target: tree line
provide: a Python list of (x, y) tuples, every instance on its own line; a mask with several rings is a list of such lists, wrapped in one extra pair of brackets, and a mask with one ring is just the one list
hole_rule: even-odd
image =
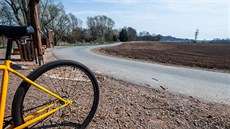
[(224, 39), (220, 39), (216, 38), (212, 40), (211, 39), (210, 43), (221, 44), (230, 44), (230, 38)]
[[(82, 20), (76, 17), (74, 14), (65, 12), (63, 4), (59, 2), (52, 0), (40, 0), (39, 5), (39, 16), (41, 32), (40, 32), (43, 38), (47, 38), (47, 34), (48, 30), (52, 30), (54, 35), (54, 39), (55, 45), (60, 41), (71, 43), (84, 42), (99, 43), (119, 41), (124, 41), (144, 40), (148, 41), (152, 40), (156, 41), (160, 40), (161, 36), (159, 35), (152, 35), (144, 31), (138, 34), (134, 28), (130, 27), (125, 27), (121, 29), (115, 29), (115, 21), (108, 17), (103, 15), (99, 15), (92, 17), (88, 17), (86, 22), (87, 28), (82, 28)], [(30, 11), (28, 5), (30, 0), (21, 0), (17, 1), (13, 0), (1, 0), (0, 3), (0, 25), (17, 25), (21, 26), (30, 25)]]

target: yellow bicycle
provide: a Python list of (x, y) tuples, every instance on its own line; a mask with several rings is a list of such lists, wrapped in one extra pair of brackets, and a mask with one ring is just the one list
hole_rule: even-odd
[[(99, 100), (99, 89), (97, 81), (94, 75), (87, 67), (80, 63), (74, 61), (68, 60), (59, 60), (48, 63), (41, 66), (32, 72), (26, 77), (11, 67), (11, 53), (12, 45), (13, 41), (22, 39), (22, 37), (34, 33), (33, 27), (29, 26), (25, 26), (21, 27), (15, 26), (0, 26), (0, 35), (8, 38), (6, 53), (6, 56), (4, 60), (4, 64), (0, 64), (0, 70), (3, 71), (1, 90), (0, 115), (0, 128), (13, 128), (17, 129), (26, 128), (85, 128), (93, 118), (96, 112), (98, 106)], [(13, 99), (11, 113), (12, 119), (8, 121), (4, 120), (4, 115), (5, 111), (7, 94), (9, 77), (10, 72), (21, 78), (23, 80), (16, 91), (15, 95)]]

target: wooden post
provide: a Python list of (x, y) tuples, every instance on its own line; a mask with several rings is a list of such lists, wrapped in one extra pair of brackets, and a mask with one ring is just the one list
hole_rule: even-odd
[(32, 54), (32, 60), (35, 60), (36, 58), (35, 49), (34, 45), (34, 41), (31, 39), (30, 41)]
[(28, 60), (31, 61), (31, 55), (32, 57), (31, 52), (31, 46), (29, 41), (27, 41), (26, 48), (27, 46), (28, 54)]
[(28, 52), (29, 56), (29, 60), (32, 61), (33, 61), (33, 52), (32, 41), (33, 40), (29, 39), (27, 41), (28, 47), (27, 45), (29, 52), (28, 50), (29, 54)]
[(22, 46), (24, 53), (24, 57), (25, 61), (28, 61), (28, 56), (26, 46), (26, 44), (22, 44)]
[(20, 41), (16, 41), (18, 48), (20, 52), (21, 61), (24, 61), (23, 50), (22, 51), (22, 46)]
[(54, 46), (53, 43), (54, 43), (53, 32), (53, 31), (49, 29), (47, 35), (47, 48), (50, 48)]
[(33, 38), (35, 49), (37, 49), (37, 56), (38, 58), (34, 60), (38, 60), (35, 62), (37, 63), (38, 61), (39, 65), (42, 65), (44, 61), (43, 62), (42, 46), (40, 31), (41, 31), (40, 28), (39, 24), (40, 26), (38, 15), (39, 17), (38, 12), (38, 6), (39, 0), (30, 0), (29, 5), (31, 13), (31, 24), (34, 28), (35, 32), (33, 35)]

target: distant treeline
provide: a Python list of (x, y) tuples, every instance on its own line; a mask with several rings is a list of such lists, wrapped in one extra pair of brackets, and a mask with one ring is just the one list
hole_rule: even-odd
[(211, 40), (210, 43), (214, 43), (223, 44), (230, 44), (230, 39), (213, 39), (215, 40)]

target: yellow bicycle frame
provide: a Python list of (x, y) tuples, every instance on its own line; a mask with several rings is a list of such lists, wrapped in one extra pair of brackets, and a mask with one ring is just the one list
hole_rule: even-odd
[[(0, 70), (3, 70), (2, 84), (1, 88), (0, 101), (1, 99), (0, 106), (0, 128), (3, 128), (4, 116), (5, 108), (7, 93), (9, 77), (9, 72), (13, 73), (14, 74), (22, 79), (28, 83), (36, 87), (50, 95), (53, 96), (64, 103), (59, 107), (53, 109), (45, 113), (42, 113), (45, 111), (54, 106), (56, 102), (53, 103), (48, 105), (48, 106), (42, 108), (29, 115), (24, 118), (25, 123), (15, 128), (15, 129), (19, 129), (27, 127), (32, 124), (47, 117), (52, 114), (61, 109), (71, 104), (72, 102), (71, 100), (67, 100), (63, 99), (63, 98), (47, 89), (36, 83), (32, 81), (23, 75), (11, 68), (10, 65), (11, 61), (6, 59), (3, 65), (0, 65)], [(9, 128), (14, 128), (13, 126)]]

